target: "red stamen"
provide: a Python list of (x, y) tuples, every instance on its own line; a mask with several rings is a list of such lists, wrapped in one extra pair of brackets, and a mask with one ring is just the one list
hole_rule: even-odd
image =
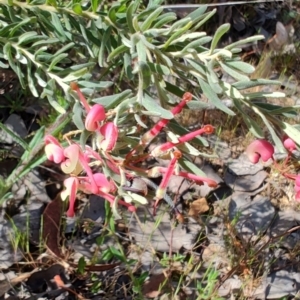
[(180, 151), (174, 151), (174, 155), (170, 162), (169, 166), (166, 168), (165, 169), (164, 175), (160, 184), (156, 192), (156, 201), (154, 207), (156, 208), (159, 201), (164, 197), (166, 190), (168, 184), (172, 175), (174, 172), (177, 161), (181, 158), (182, 155)]
[(214, 132), (214, 127), (211, 125), (205, 125), (204, 127), (197, 130), (193, 132), (191, 132), (183, 136), (178, 138), (178, 142), (177, 143), (167, 142), (153, 149), (154, 150), (150, 153), (155, 157), (161, 156), (164, 152), (182, 143), (188, 142), (197, 136), (205, 133), (206, 134), (210, 134)]
[(90, 107), (87, 101), (77, 84), (78, 83), (72, 82), (70, 84), (71, 89), (77, 92), (78, 95), (81, 102), (85, 108), (86, 112), (88, 113), (90, 111)]
[[(153, 128), (145, 133), (141, 139), (141, 144), (149, 144), (169, 122), (171, 120), (167, 119), (162, 119), (157, 123), (155, 124)], [(188, 92), (187, 92), (183, 95), (182, 99), (179, 104), (174, 107), (171, 111), (174, 116), (182, 111), (183, 107), (187, 104), (186, 103), (192, 99), (192, 94)]]

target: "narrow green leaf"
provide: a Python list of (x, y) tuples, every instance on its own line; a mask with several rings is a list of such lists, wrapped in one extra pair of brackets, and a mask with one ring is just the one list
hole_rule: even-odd
[(241, 80), (248, 81), (246, 80), (250, 81), (250, 79), (246, 76), (238, 72), (234, 69), (227, 65), (225, 62), (223, 64), (220, 60), (219, 63), (223, 70), (235, 79), (239, 81), (243, 81)]
[(54, 57), (49, 66), (47, 71), (49, 72), (53, 71), (52, 70), (56, 65), (57, 64), (59, 63), (67, 57), (70, 55), (67, 53), (62, 53)]
[(216, 31), (211, 44), (210, 51), (210, 55), (214, 53), (213, 52), (222, 36), (230, 29), (230, 24), (226, 23), (227, 24), (222, 24)]
[(227, 59), (226, 64), (227, 65), (230, 67), (237, 69), (237, 70), (247, 74), (250, 74), (254, 72), (255, 71), (255, 67), (247, 63), (240, 61), (228, 61)]
[(211, 103), (221, 110), (230, 115), (235, 115), (235, 113), (229, 109), (226, 105), (223, 104), (214, 91), (205, 81), (198, 77), (198, 80), (202, 90), (205, 95)]
[(79, 102), (77, 101), (76, 101), (73, 107), (72, 120), (76, 127), (80, 130), (85, 130), (85, 126), (83, 120), (83, 111)]
[(191, 42), (188, 44), (181, 50), (183, 53), (186, 52), (196, 51), (196, 48), (210, 42), (212, 39), (212, 37), (206, 36), (204, 37), (203, 37)]
[(217, 9), (213, 9), (213, 10), (209, 12), (202, 15), (201, 17), (201, 21), (198, 21), (196, 25), (194, 26), (194, 30), (196, 30), (202, 26), (202, 25), (206, 23), (207, 19), (208, 20), (216, 13)]
[(217, 94), (220, 94), (222, 91), (222, 89), (219, 83), (219, 80), (213, 69), (215, 61), (214, 59), (213, 59), (206, 63), (205, 64), (207, 69), (206, 71), (207, 79), (209, 84)]
[(188, 30), (190, 29), (190, 28), (193, 24), (192, 22), (188, 22), (185, 26), (179, 29), (174, 33), (173, 34), (166, 42), (163, 46), (163, 48), (167, 48), (171, 45), (172, 41), (174, 41), (176, 39)]
[(78, 81), (78, 84), (83, 87), (97, 90), (101, 90), (106, 89), (113, 85), (113, 82), (111, 81), (103, 81), (97, 82), (85, 81), (81, 80), (83, 81)]
[(139, 61), (139, 76), (142, 81), (143, 89), (147, 89), (151, 83), (151, 70), (147, 63), (143, 61)]
[(106, 109), (110, 109), (117, 106), (120, 103), (124, 100), (129, 98), (132, 97), (132, 91), (128, 89), (118, 94), (116, 94), (108, 96), (100, 97), (102, 98), (98, 98), (91, 100), (95, 103), (97, 103), (103, 105)]
[(176, 14), (172, 12), (168, 12), (170, 13), (165, 13), (160, 16), (157, 20), (156, 22), (152, 27), (152, 29), (158, 28), (162, 28), (169, 23), (170, 23), (176, 20), (177, 18)]
[(63, 82), (70, 82), (76, 80), (77, 80), (87, 73), (88, 71), (88, 69), (87, 68), (83, 68), (77, 71), (75, 71), (71, 73), (62, 79)]
[(163, 118), (167, 119), (171, 119), (174, 117), (172, 113), (170, 111), (163, 108), (151, 97), (147, 94), (144, 94), (144, 96), (142, 100), (142, 104), (144, 108), (150, 112), (152, 111), (156, 113), (160, 113), (160, 116)]
[(103, 1), (104, 0), (91, 0), (92, 11), (95, 13), (96, 13), (99, 7)]
[(55, 31), (59, 34), (59, 36), (64, 43), (67, 39), (66, 32), (63, 27), (57, 13), (51, 12), (50, 11), (52, 22), (52, 23), (54, 26)]
[(198, 21), (199, 21), (199, 18), (203, 16), (203, 15), (207, 9), (207, 7), (204, 3), (204, 5), (202, 5), (198, 8), (192, 12), (187, 15), (186, 18), (188, 18), (192, 20), (193, 22)]
[(185, 158), (184, 157), (179, 160), (179, 162), (180, 166), (185, 170), (190, 173), (192, 173), (196, 175), (205, 177), (207, 178), (206, 174), (198, 167), (196, 165)]
[(66, 45), (62, 47), (57, 51), (56, 52), (54, 55), (55, 57), (61, 54), (62, 53), (66, 52), (71, 49), (74, 48), (75, 44), (74, 42), (71, 42)]
[(33, 39), (37, 37), (37, 32), (33, 31), (28, 31), (30, 32), (26, 32), (18, 37), (18, 45), (21, 45), (22, 43), (26, 44), (29, 39), (30, 43)]
[(282, 98), (286, 96), (285, 93), (279, 92), (258, 92), (256, 93), (250, 93), (244, 94), (245, 98), (246, 99), (248, 100), (262, 98)]
[(148, 65), (151, 71), (151, 72), (156, 73), (162, 75), (170, 75), (170, 69), (161, 64), (152, 63), (148, 62)]
[(159, 7), (149, 15), (141, 25), (140, 28), (142, 32), (150, 28), (152, 24), (162, 12), (163, 11), (163, 7)]
[(128, 49), (129, 48), (123, 45), (122, 45), (118, 47), (111, 52), (108, 57), (107, 60), (109, 62), (114, 58), (127, 51)]
[(255, 80), (245, 81), (239, 81), (235, 83), (232, 84), (232, 86), (239, 90), (247, 89), (250, 88), (262, 85), (281, 85), (281, 82), (279, 81), (264, 79), (253, 79)]
[(266, 38), (262, 35), (258, 35), (256, 36), (252, 36), (248, 38), (241, 40), (238, 41), (226, 46), (224, 49), (231, 50), (232, 48), (236, 48), (238, 46), (244, 45), (248, 43), (254, 42), (256, 41), (265, 39)]
[(131, 2), (126, 11), (126, 17), (127, 25), (129, 29), (130, 34), (131, 33), (134, 33), (135, 31), (133, 24), (133, 16), (135, 12), (136, 8), (136, 6), (134, 2)]
[(31, 62), (29, 62), (27, 66), (27, 76), (28, 86), (31, 92), (34, 97), (38, 97), (39, 95), (39, 94), (36, 88), (36, 83), (34, 81), (32, 74), (31, 66)]
[(18, 29), (27, 24), (32, 22), (36, 22), (37, 21), (36, 17), (30, 17), (32, 18), (27, 18), (23, 20), (22, 21), (17, 23), (18, 24), (14, 26), (11, 30), (9, 34), (9, 37), (13, 37)]
[(0, 129), (7, 133), (13, 140), (15, 142), (21, 146), (25, 150), (29, 150), (29, 146), (26, 142), (26, 141), (21, 138), (21, 137), (16, 134), (4, 124), (3, 125), (0, 121)]
[(99, 50), (98, 59), (98, 63), (100, 67), (107, 67), (107, 65), (105, 57), (105, 49), (110, 47), (110, 43), (111, 33), (112, 27), (108, 27), (105, 31), (101, 41), (101, 45)]
[(178, 43), (185, 42), (187, 40), (192, 40), (199, 39), (199, 38), (204, 36), (207, 34), (204, 32), (193, 32), (185, 34), (184, 34), (180, 36), (176, 39), (172, 41), (170, 45), (172, 45)]
[(147, 49), (142, 41), (140, 40), (136, 45), (136, 49), (138, 57), (138, 61), (141, 62), (146, 62), (147, 60)]

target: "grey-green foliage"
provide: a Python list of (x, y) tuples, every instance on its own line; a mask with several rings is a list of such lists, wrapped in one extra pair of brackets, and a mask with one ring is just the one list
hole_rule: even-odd
[[(136, 121), (144, 127), (140, 114), (159, 115), (165, 118), (172, 118), (170, 112), (164, 108), (171, 100), (172, 95), (180, 96), (188, 89), (195, 95), (195, 99), (190, 103), (190, 107), (204, 108), (199, 95), (204, 94), (214, 106), (230, 115), (236, 114), (222, 102), (222, 96), (230, 97), (237, 111), (241, 114), (252, 133), (258, 137), (264, 137), (261, 128), (245, 111), (245, 106), (254, 111), (265, 123), (278, 147), (283, 148), (277, 134), (278, 130), (284, 131), (300, 145), (300, 135), (297, 129), (277, 119), (278, 115), (292, 116), (296, 114), (294, 107), (283, 108), (252, 101), (260, 97), (282, 97), (282, 93), (246, 93), (245, 90), (254, 86), (279, 83), (267, 80), (250, 80), (248, 76), (255, 69), (239, 59), (240, 46), (264, 38), (257, 36), (236, 42), (222, 49), (218, 48), (219, 41), (230, 28), (230, 24), (222, 24), (211, 38), (201, 31), (202, 26), (216, 11), (208, 11), (202, 6), (179, 21), (174, 13), (164, 11), (160, 4), (164, 1), (150, 1), (146, 8), (140, 0), (105, 3), (101, 0), (59, 2), (55, 0), (37, 0), (22, 2), (11, 0), (0, 0), (1, 15), (0, 20), (0, 67), (4, 68), (9, 66), (16, 72), (23, 88), (28, 86), (34, 96), (47, 97), (50, 103), (60, 112), (65, 112), (55, 99), (55, 90), (59, 88), (63, 90), (67, 99), (71, 101), (74, 96), (69, 87), (70, 81), (77, 81), (87, 95), (91, 95), (96, 91), (101, 91), (114, 83), (105, 80), (108, 72), (121, 69), (122, 79), (131, 88), (124, 91), (115, 87), (115, 95), (102, 98), (97, 98), (93, 101), (115, 109), (119, 123), (126, 119), (122, 113), (129, 105)], [(216, 73), (216, 68), (221, 68), (237, 81), (233, 84), (222, 82)], [(92, 72), (97, 64), (101, 69), (101, 82), (93, 82)], [(155, 88), (161, 104), (159, 110), (148, 87)], [(81, 113), (79, 108), (73, 110), (77, 116), (80, 120)], [(178, 83), (168, 79), (174, 77)]]

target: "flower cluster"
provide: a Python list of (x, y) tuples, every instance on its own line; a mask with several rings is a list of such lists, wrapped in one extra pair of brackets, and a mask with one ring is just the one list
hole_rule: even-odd
[(300, 202), (300, 174), (292, 174), (286, 173), (284, 169), (287, 163), (290, 158), (293, 151), (296, 150), (296, 143), (289, 137), (285, 135), (283, 138), (283, 144), (288, 152), (288, 154), (283, 164), (283, 167), (279, 167), (276, 162), (274, 158), (274, 146), (269, 142), (265, 140), (256, 140), (251, 143), (246, 149), (246, 153), (249, 159), (252, 163), (256, 164), (260, 159), (265, 162), (271, 159), (274, 163), (280, 173), (285, 177), (291, 179), (295, 181), (295, 185), (294, 189), (296, 194), (295, 199)]
[[(156, 203), (163, 199), (166, 192), (166, 189), (172, 175), (178, 175), (194, 181), (200, 184), (206, 183), (212, 187), (216, 187), (217, 183), (213, 180), (180, 170), (178, 168), (178, 161), (182, 155), (176, 147), (193, 139), (198, 135), (205, 134), (210, 134), (214, 132), (213, 126), (207, 125), (195, 131), (179, 137), (176, 142), (167, 142), (154, 148), (150, 153), (145, 153), (145, 149), (150, 143), (169, 122), (167, 119), (162, 119), (141, 137), (140, 142), (136, 148), (130, 150), (124, 159), (112, 156), (110, 152), (114, 150), (118, 137), (118, 127), (114, 122), (108, 121), (108, 114), (102, 105), (97, 104), (90, 106), (76, 83), (72, 83), (71, 88), (77, 92), (80, 101), (85, 110), (86, 115), (84, 121), (85, 129), (93, 133), (96, 143), (97, 151), (86, 145), (83, 147), (67, 138), (68, 146), (64, 147), (52, 136), (47, 135), (45, 138), (45, 151), (47, 158), (55, 163), (60, 165), (62, 171), (70, 176), (64, 182), (65, 189), (61, 194), (62, 200), (69, 199), (69, 208), (66, 216), (73, 217), (75, 213), (75, 203), (77, 191), (81, 191), (88, 194), (96, 194), (108, 200), (113, 208), (118, 204), (124, 205), (132, 212), (136, 211), (135, 203), (146, 204), (147, 200), (143, 196), (133, 193), (126, 185), (127, 181), (137, 176), (144, 176), (145, 178), (162, 176), (162, 180), (156, 192)], [(157, 166), (150, 169), (141, 169), (137, 163), (149, 156), (158, 157), (164, 156), (167, 152), (171, 158), (168, 167), (163, 167)], [(104, 175), (104, 173), (94, 172), (91, 166), (95, 161), (104, 168), (108, 168), (111, 173), (117, 174), (120, 182), (116, 182)], [(180, 103), (171, 110), (174, 115), (180, 113), (187, 102), (191, 100), (192, 96), (190, 93), (185, 93)], [(147, 191), (139, 191), (145, 195)]]

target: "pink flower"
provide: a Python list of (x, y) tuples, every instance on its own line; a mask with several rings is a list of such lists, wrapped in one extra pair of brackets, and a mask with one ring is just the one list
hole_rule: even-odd
[(61, 192), (61, 198), (62, 200), (66, 200), (69, 196), (69, 208), (67, 212), (67, 216), (69, 217), (73, 217), (75, 213), (74, 211), (76, 198), (76, 194), (78, 189), (79, 182), (77, 178), (75, 177), (68, 177), (64, 182), (65, 190)]
[(105, 114), (105, 110), (103, 106), (99, 104), (95, 104), (94, 107), (93, 105), (87, 115), (85, 122), (85, 126), (87, 130), (91, 131), (95, 131), (100, 127), (99, 122), (103, 121), (104, 120), (106, 116)]
[(116, 125), (112, 122), (108, 122), (106, 123), (100, 127), (97, 138), (97, 144), (98, 148), (103, 150), (104, 151), (111, 151), (115, 146), (116, 142), (118, 138), (118, 129)]
[(258, 162), (260, 158), (265, 162), (272, 158), (274, 153), (274, 148), (272, 144), (265, 140), (255, 140), (249, 145), (248, 146), (246, 150), (246, 153), (250, 161), (254, 164)]
[(65, 161), (61, 163), (61, 168), (64, 173), (78, 175), (83, 169), (79, 159), (80, 155), (82, 155), (80, 147), (76, 144), (73, 144), (64, 149), (63, 153), (66, 158), (66, 160)]
[(294, 141), (292, 139), (285, 135), (283, 138), (283, 144), (286, 149), (290, 152), (294, 151), (296, 149), (296, 145)]
[(64, 153), (64, 150), (60, 144), (57, 140), (57, 139), (50, 135), (46, 135), (45, 138), (45, 142), (46, 146), (45, 147), (45, 151), (47, 159), (56, 163), (60, 163), (64, 161), (65, 157), (63, 151)]
[[(113, 183), (108, 180), (104, 174), (100, 173), (94, 173), (93, 176), (94, 181), (97, 187), (97, 191), (93, 193), (98, 194), (100, 190), (102, 192), (104, 193), (108, 193), (115, 190), (115, 187)], [(92, 185), (90, 182), (89, 177), (80, 177), (80, 182), (79, 189), (88, 194), (90, 194), (92, 189)]]

